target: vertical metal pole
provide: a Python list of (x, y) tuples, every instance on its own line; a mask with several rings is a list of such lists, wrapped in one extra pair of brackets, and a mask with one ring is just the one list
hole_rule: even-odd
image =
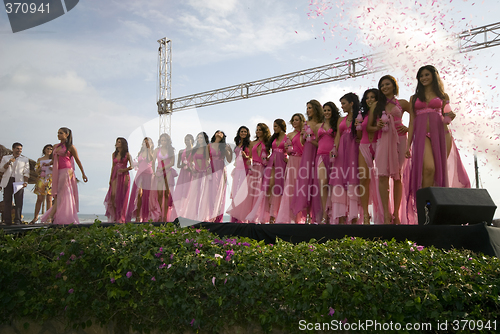
[(171, 63), (172, 59), (171, 46), (171, 39), (163, 38), (157, 42), (160, 44), (158, 51), (158, 76), (159, 82), (157, 96), (157, 102), (159, 118), (159, 134), (166, 133), (171, 135), (171, 115), (172, 111), (171, 96)]
[(474, 162), (475, 176), (476, 188), (479, 189), (479, 176), (478, 167), (477, 158), (477, 154), (474, 154)]

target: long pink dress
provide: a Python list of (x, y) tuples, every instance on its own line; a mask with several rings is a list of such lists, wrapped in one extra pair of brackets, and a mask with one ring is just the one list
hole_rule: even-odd
[(293, 223), (291, 224), (300, 223), (305, 223), (306, 211), (304, 210), (294, 215), (291, 204), (295, 193), (295, 188), (299, 169), (303, 151), (303, 146), (300, 139), (300, 132), (293, 137), (291, 141), (287, 141), (288, 145), (287, 152), (289, 157), (288, 162), (286, 167), (284, 189), (278, 213), (276, 218), (275, 223)]
[[(230, 215), (232, 211), (241, 204), (247, 204), (246, 213), (244, 214), (245, 218), (251, 210), (251, 207), (248, 207), (249, 201), (244, 202), (248, 195), (248, 191), (247, 176), (249, 172), (249, 167), (247, 163), (248, 159), (243, 156), (242, 151), (249, 155), (249, 150), (247, 146), (243, 151), (241, 146), (237, 146), (234, 150), (235, 154), (235, 167), (231, 174), (232, 178), (231, 197), (231, 203), (227, 211)], [(244, 221), (239, 219), (235, 216), (231, 215), (231, 222), (243, 223)]]
[(372, 205), (373, 215), (373, 220), (375, 224), (383, 224), (384, 222), (383, 209), (380, 197), (378, 176), (374, 165), (374, 161), (377, 143), (380, 131), (374, 132), (372, 141), (370, 143), (369, 134), (367, 130), (369, 115), (366, 115), (362, 123), (362, 137), (359, 146), (359, 151), (362, 155), (368, 168), (370, 178), (369, 189), (369, 205)]
[(208, 158), (202, 153), (193, 153), (189, 158), (193, 163), (194, 168), (193, 173), (193, 178), (190, 184), (186, 211), (184, 217), (190, 219), (202, 222), (209, 222), (211, 218), (212, 213), (210, 209), (210, 201), (214, 200), (210, 196), (210, 179), (212, 178), (211, 167)]
[[(277, 139), (274, 140), (272, 144), (272, 152), (269, 158), (266, 166), (264, 170), (264, 175), (262, 183), (262, 190), (253, 206), (252, 210), (247, 217), (247, 220), (259, 223), (265, 223), (270, 221), (270, 217), (276, 217), (278, 213), (279, 209), (281, 195), (283, 194), (285, 177), (286, 164), (285, 160), (286, 156), (284, 145), (285, 146), (286, 137), (277, 145)], [(274, 186), (270, 190), (270, 184), (273, 167), (275, 172), (274, 177)], [(267, 196), (268, 192), (273, 195)]]
[[(403, 111), (397, 99), (391, 99), (387, 101), (395, 106), (387, 113), (388, 119), (388, 131), (381, 130), (377, 144), (377, 149), (375, 155), (375, 165), (379, 176), (386, 176), (396, 180), (400, 180), (402, 172), (405, 167), (406, 158), (407, 134), (405, 133), (398, 134), (397, 127), (402, 124), (402, 119)], [(400, 205), (399, 216), (401, 224), (407, 224), (406, 205)], [(393, 213), (394, 207), (393, 194), (392, 187), (393, 181), (390, 179), (389, 192), (389, 211)], [(402, 194), (401, 203), (406, 203), (406, 182), (402, 181)]]
[[(139, 156), (137, 160), (137, 171), (132, 188), (129, 204), (126, 221), (131, 221), (133, 216), (137, 222), (146, 222), (152, 218), (150, 214), (150, 195), (153, 184), (153, 179), (152, 161), (148, 161), (148, 159), (141, 156)], [(138, 207), (139, 202), (138, 201), (142, 191), (141, 206)]]
[[(225, 155), (224, 157), (225, 144), (220, 144), (212, 143), (210, 146), (210, 157), (212, 172), (212, 176), (210, 182), (210, 208), (211, 213), (210, 216), (210, 221), (222, 223), (225, 207), (225, 202), (227, 183), (227, 174), (225, 166)], [(214, 145), (219, 145), (219, 150), (215, 149)]]
[[(321, 205), (321, 201), (315, 179), (316, 179), (316, 161), (317, 147), (309, 141), (316, 139), (313, 129), (307, 124), (304, 125), (305, 134), (304, 134), (306, 141), (303, 148), (303, 152), (297, 177), (294, 197), (292, 201), (292, 209), (294, 214), (297, 214), (303, 210), (310, 211), (314, 204), (315, 208)], [(316, 218), (314, 215), (314, 211), (311, 211), (311, 219), (316, 222)]]
[(41, 217), (41, 222), (47, 222), (50, 218), (54, 209), (55, 211), (52, 220), (53, 224), (79, 224), (79, 219), (77, 214), (79, 210), (79, 201), (77, 184), (74, 169), (74, 160), (72, 155), (69, 150), (67, 152), (64, 144), (57, 144), (54, 148), (53, 155), (54, 153), (52, 179), (52, 195), (55, 199), (56, 203)]
[(193, 176), (188, 159), (189, 151), (183, 150), (181, 157), (181, 165), (182, 165), (174, 192), (173, 198), (174, 202), (174, 206), (178, 216), (185, 217), (187, 206), (187, 201), (189, 190), (190, 184), (193, 178)]
[(331, 210), (330, 223), (338, 223), (338, 218), (343, 217), (347, 217), (347, 223), (358, 217), (361, 210), (360, 205), (358, 184), (359, 186), (358, 169), (359, 145), (356, 141), (351, 132), (351, 124), (347, 125), (347, 116), (339, 123), (340, 140), (337, 155), (334, 161), (330, 175), (329, 183), (331, 187), (331, 193), (332, 205)]
[[(169, 156), (167, 152), (165, 156), (161, 153), (161, 149), (158, 149), (157, 156), (157, 165), (156, 172), (153, 181), (153, 187), (150, 195), (151, 197), (151, 217), (155, 222), (162, 221), (165, 216), (168, 222), (172, 222), (177, 216), (173, 201), (173, 194), (175, 187), (175, 179), (178, 175), (173, 167), (166, 167), (174, 163), (175, 156)], [(158, 191), (162, 192), (168, 190), (169, 192), (168, 199), (166, 196), (162, 196), (162, 202), (160, 203)], [(167, 184), (165, 184), (165, 179), (167, 180)]]
[[(332, 165), (330, 157), (330, 153), (333, 147), (334, 147), (335, 137), (334, 129), (325, 130), (323, 127), (324, 122), (318, 130), (318, 147), (315, 164), (318, 171), (322, 162), (326, 170), (327, 181), (326, 185), (328, 186), (329, 182), (329, 178), (331, 173)], [(322, 217), (324, 213), (329, 212), (331, 207), (330, 203), (331, 199), (330, 196), (330, 192), (328, 192), (327, 204), (325, 208), (322, 208), (322, 202), (318, 207), (317, 203), (313, 202), (313, 208), (312, 208), (315, 217)], [(322, 198), (321, 197), (320, 188), (320, 184), (319, 179), (315, 180), (319, 192), (318, 197)]]
[[(434, 186), (439, 187), (450, 187), (470, 188), (470, 182), (453, 140), (451, 155), (447, 158), (445, 131), (442, 114), (443, 102), (438, 96), (428, 102), (422, 102), (417, 98), (414, 106), (415, 112), (411, 159), (409, 167), (409, 182), (407, 202), (408, 209), (407, 210), (408, 218), (411, 223), (416, 223), (416, 191), (421, 188), (422, 182), (423, 159), (425, 144), (425, 138), (429, 138), (431, 143), (434, 160), (435, 169), (434, 180)], [(427, 132), (427, 124), (429, 127), (429, 132)]]
[[(111, 174), (111, 184), (105, 198), (104, 203), (106, 210), (106, 216), (109, 222), (114, 222), (125, 223), (128, 206), (128, 199), (130, 188), (130, 176), (128, 171), (120, 173), (118, 169), (127, 169), (127, 165), (129, 160), (129, 152), (121, 159), (113, 158), (113, 166)], [(112, 189), (114, 183), (116, 185), (114, 201), (112, 201)]]

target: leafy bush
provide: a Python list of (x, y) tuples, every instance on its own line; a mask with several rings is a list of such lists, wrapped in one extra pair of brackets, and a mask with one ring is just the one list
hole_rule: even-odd
[(424, 248), (411, 242), (371, 241), (348, 237), (319, 244), (314, 240), (296, 245), (278, 240), (273, 246), (245, 238), (219, 238), (205, 229), (177, 228), (171, 224), (160, 226), (127, 224), (104, 228), (96, 224), (89, 228), (56, 228), (35, 230), (17, 238), (0, 232), (0, 302), (0, 322), (5, 323), (14, 318), (27, 318), (40, 322), (60, 317), (77, 327), (88, 327), (93, 321), (105, 326), (111, 321), (124, 331), (130, 328), (142, 332), (154, 330), (180, 332), (190, 329), (213, 333), (235, 325), (260, 324), (263, 330), (281, 329), (290, 332), (300, 332), (299, 321), (311, 323), (372, 321), (405, 323), (454, 321), (463, 319), (490, 321), (500, 318), (500, 271), (498, 259), (456, 250), (447, 252), (433, 248)]

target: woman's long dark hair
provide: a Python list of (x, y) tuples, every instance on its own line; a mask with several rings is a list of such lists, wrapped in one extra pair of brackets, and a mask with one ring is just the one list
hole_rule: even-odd
[[(122, 137), (118, 137), (116, 140), (116, 141), (121, 140), (122, 147), (121, 150), (121, 158), (123, 159), (129, 151), (128, 147), (128, 143), (126, 139)], [(114, 153), (113, 154), (113, 158), (117, 158), (116, 157), (120, 149), (116, 148)]]
[(385, 110), (387, 103), (387, 98), (380, 90), (382, 82), (382, 81), (387, 80), (386, 79), (391, 81), (394, 87), (393, 92), (393, 93), (396, 97), (399, 93), (399, 88), (398, 84), (396, 80), (393, 76), (389, 75), (384, 75), (386, 76), (381, 77), (378, 83), (378, 89), (379, 91), (377, 104), (374, 112), (374, 116), (372, 125), (373, 125), (377, 122), (377, 118), (383, 117), (382, 116), (384, 110)]
[[(236, 146), (239, 146), (240, 142), (242, 145), (242, 151), (249, 147), (250, 143), (250, 132), (247, 126), (240, 126), (234, 139)], [(247, 135), (245, 138), (241, 139), (240, 136), (240, 132), (242, 129), (246, 129), (247, 131)]]
[(139, 152), (138, 153), (138, 158), (144, 150), (146, 150), (148, 154), (147, 155), (147, 160), (149, 161), (153, 154), (154, 146), (152, 139), (149, 137), (145, 137), (143, 140), (143, 144), (146, 140), (149, 144), (149, 149), (146, 145), (146, 147), (143, 147), (141, 144), (141, 148)]
[(350, 92), (341, 97), (340, 100), (344, 99), (350, 103), (353, 103), (352, 107), (351, 134), (353, 137), (357, 137), (355, 122), (355, 120), (360, 110), (360, 104), (358, 96), (354, 93)]
[(60, 130), (67, 134), (67, 138), (65, 143), (64, 144), (66, 148), (66, 152), (73, 146), (73, 142), (72, 133), (71, 129), (70, 129), (66, 127), (61, 127)]
[[(273, 141), (277, 138), (278, 138), (279, 134), (278, 133), (274, 133), (268, 141), (267, 140), (266, 147), (267, 151), (270, 152), (272, 145)], [(282, 119), (277, 119), (273, 122), (275, 123), (280, 127), (282, 131), (286, 134), (286, 122)]]
[(373, 88), (366, 90), (364, 93), (360, 103), (361, 107), (361, 112), (364, 119), (367, 115), (368, 116), (370, 108), (367, 104), (366, 102), (369, 93), (373, 93), (377, 102), (379, 99), (379, 92), (377, 88)]
[(421, 83), (419, 78), (423, 70), (427, 70), (431, 73), (432, 77), (432, 89), (435, 94), (444, 102), (446, 98), (445, 95), (443, 84), (441, 80), (438, 72), (436, 68), (432, 65), (425, 65), (418, 70), (416, 77), (417, 81), (418, 81), (414, 97), (412, 103), (414, 108), (415, 101), (418, 97), (418, 99), (423, 102), (427, 102), (425, 96), (425, 88)]
[(165, 137), (167, 141), (167, 149), (168, 155), (169, 157), (173, 157), (175, 154), (175, 150), (172, 145), (171, 137), (166, 133), (164, 133), (160, 135), (158, 142), (158, 146), (161, 151), (161, 149), (160, 144), (161, 146), (161, 141), (162, 137)]
[[(263, 132), (263, 140), (265, 144), (269, 139), (271, 136), (271, 134), (268, 126), (264, 123), (259, 123), (258, 122), (257, 127), (260, 127), (262, 132)], [(260, 138), (256, 137), (256, 141), (257, 140)]]
[(205, 132), (201, 132), (196, 136), (195, 143), (196, 143), (194, 147), (192, 149), (190, 153), (190, 157), (192, 157), (198, 149), (198, 148), (202, 147), (198, 142), (198, 136), (202, 135), (204, 139), (205, 143), (204, 145), (205, 149), (203, 151), (204, 158), (207, 159), (207, 153), (208, 149), (207, 149), (209, 142), (208, 136)]
[[(47, 144), (43, 147), (42, 151), (43, 157), (45, 154), (45, 150), (50, 147), (51, 148), (53, 149), (53, 145), (51, 144)], [(50, 159), (54, 158), (53, 157), (53, 151), (49, 156)]]
[(333, 102), (329, 101), (330, 102), (326, 102), (323, 106), (324, 109), (326, 105), (330, 107), (332, 111), (332, 115), (330, 119), (330, 126), (333, 130), (331, 135), (334, 136), (337, 131), (337, 126), (338, 120), (340, 117), (339, 109)]

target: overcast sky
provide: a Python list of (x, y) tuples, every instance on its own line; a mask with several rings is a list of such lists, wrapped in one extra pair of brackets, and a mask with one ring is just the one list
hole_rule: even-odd
[[(400, 81), (400, 98), (408, 99), (415, 91), (417, 67), (431, 63), (439, 69), (458, 116), (452, 126), (471, 180), (473, 179), (472, 151), (479, 151), (481, 181), (496, 203), (500, 203), (498, 137), (499, 98), (497, 85), (500, 66), (497, 60), (500, 46), (465, 54), (458, 54), (458, 44), (452, 36), (464, 30), (497, 22), (496, 14), (500, 8), (497, 0), (473, 1), (341, 1), (319, 2), (304, 0), (266, 1), (262, 0), (114, 1), (82, 1), (70, 12), (50, 22), (22, 32), (12, 33), (6, 13), (0, 12), (0, 143), (8, 147), (17, 140), (24, 144), (23, 154), (37, 160), (45, 143), (57, 143), (57, 129), (63, 125), (73, 130), (75, 144), (89, 180), (87, 184), (80, 183), (80, 213), (101, 214), (105, 211), (102, 203), (107, 190), (116, 137), (128, 137), (131, 154), (136, 157), (142, 136), (149, 135), (156, 142), (160, 132), (156, 106), (158, 39), (166, 37), (172, 40), (172, 98), (278, 75), (380, 52), (387, 67), (387, 72), (267, 96), (174, 113), (172, 117), (172, 134), (176, 150), (182, 149), (184, 134), (206, 131), (211, 138), (216, 129), (224, 130), (231, 144), (240, 124), (248, 126), (253, 134), (257, 122), (265, 122), (272, 128), (273, 119), (282, 118), (288, 121), (293, 113), (305, 111), (305, 102), (314, 98), (323, 103), (330, 100), (336, 103), (343, 94), (352, 91), (361, 96), (365, 89), (375, 86), (382, 75), (390, 73)], [(24, 213), (33, 211), (35, 195), (26, 191)]]

